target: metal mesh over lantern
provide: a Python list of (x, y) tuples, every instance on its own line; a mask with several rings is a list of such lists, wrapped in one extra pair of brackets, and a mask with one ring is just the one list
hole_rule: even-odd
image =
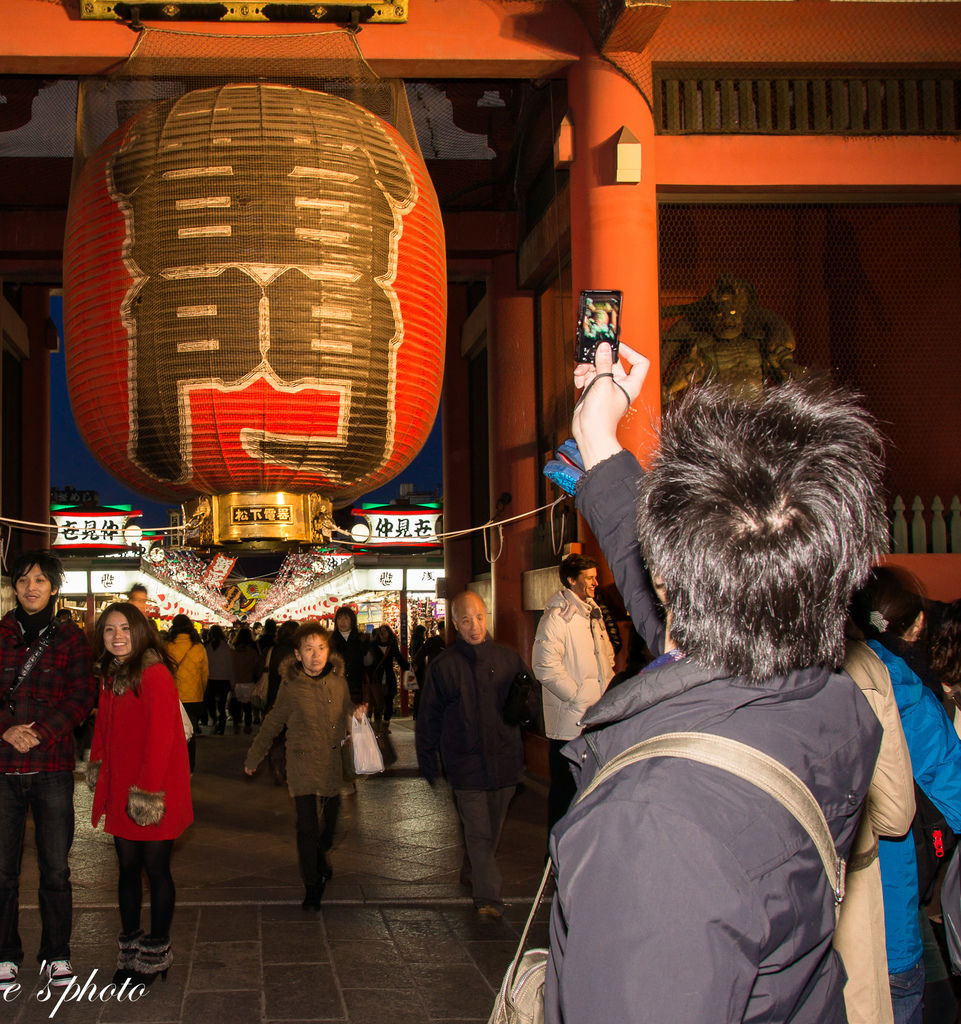
[(87, 162), (72, 194), (65, 249), (65, 314), (68, 378), (74, 411), (87, 444), (108, 469), (142, 493), (165, 499), (243, 492), (321, 492), (339, 505), (391, 479), (417, 454), (434, 422), (442, 378), (446, 306), (443, 232), (436, 197), (422, 160), (390, 126), (361, 107), (339, 97), (287, 86), (237, 84), (195, 91), (145, 110), (112, 135)]

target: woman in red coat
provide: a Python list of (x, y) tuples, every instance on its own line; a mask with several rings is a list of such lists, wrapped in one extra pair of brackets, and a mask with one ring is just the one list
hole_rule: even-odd
[[(103, 612), (96, 625), (94, 655), (101, 679), (100, 699), (90, 757), (88, 781), (94, 789), (92, 821), (95, 828), (103, 817), (105, 831), (113, 835), (119, 863), (118, 894), (122, 928), (119, 938), (118, 971), (132, 972), (148, 983), (160, 972), (164, 977), (173, 960), (169, 937), (176, 896), (169, 865), (173, 842), (193, 820), (187, 750), (178, 694), (161, 641), (142, 613), (130, 603), (114, 603)], [(150, 888), (150, 934), (141, 931), (142, 874), (145, 870)]]

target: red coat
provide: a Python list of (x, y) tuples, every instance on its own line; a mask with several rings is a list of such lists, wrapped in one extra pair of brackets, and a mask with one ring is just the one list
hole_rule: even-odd
[[(96, 827), (105, 814), (105, 832), (134, 841), (177, 838), (193, 820), (187, 749), (176, 686), (170, 672), (161, 664), (153, 664), (144, 671), (138, 696), (129, 691), (118, 697), (108, 688), (102, 688), (89, 761), (101, 761), (93, 802), (92, 823)], [(127, 795), (132, 785), (149, 793), (164, 792), (165, 812), (159, 825), (137, 826), (126, 814)]]

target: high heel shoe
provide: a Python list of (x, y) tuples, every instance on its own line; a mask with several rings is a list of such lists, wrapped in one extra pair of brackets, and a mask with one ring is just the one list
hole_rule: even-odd
[(157, 939), (149, 937), (140, 939), (132, 967), (133, 971), (137, 976), (139, 982), (150, 986), (159, 974), (165, 981), (169, 967), (173, 964), (172, 950), (169, 937)]

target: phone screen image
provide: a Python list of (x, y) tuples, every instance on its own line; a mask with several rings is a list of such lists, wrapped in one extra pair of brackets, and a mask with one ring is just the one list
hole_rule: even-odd
[(605, 341), (611, 345), (614, 359), (617, 359), (622, 292), (610, 290), (587, 290), (581, 291), (575, 345), (575, 363), (594, 363), (597, 346)]

